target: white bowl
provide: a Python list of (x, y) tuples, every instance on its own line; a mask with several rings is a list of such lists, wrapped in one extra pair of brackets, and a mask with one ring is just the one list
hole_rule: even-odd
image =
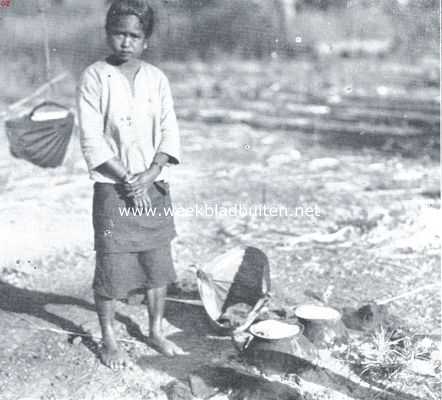
[(270, 340), (276, 340), (283, 339), (295, 336), (301, 332), (300, 326), (286, 323), (281, 321), (275, 320), (265, 320), (254, 324), (249, 328), (250, 332), (256, 337), (263, 339)]

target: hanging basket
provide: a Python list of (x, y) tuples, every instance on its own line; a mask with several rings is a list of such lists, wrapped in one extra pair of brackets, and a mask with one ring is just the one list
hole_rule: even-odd
[[(13, 156), (17, 158), (26, 160), (38, 166), (45, 168), (52, 168), (60, 166), (64, 159), (72, 133), (74, 124), (74, 114), (66, 107), (58, 103), (46, 101), (36, 106), (28, 115), (15, 119), (7, 120), (5, 124), (10, 147), (10, 151)], [(48, 106), (52, 106), (59, 109), (44, 112), (40, 110)]]
[(201, 299), (212, 326), (220, 333), (227, 334), (246, 330), (256, 319), (260, 311), (266, 304), (269, 298), (270, 282), (269, 262), (267, 257), (260, 249), (248, 246), (235, 248), (216, 258), (202, 269), (197, 270), (197, 283)]

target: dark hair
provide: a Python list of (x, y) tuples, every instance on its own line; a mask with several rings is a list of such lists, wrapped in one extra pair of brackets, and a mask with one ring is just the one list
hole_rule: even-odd
[(152, 8), (146, 0), (114, 0), (107, 13), (106, 18), (106, 23), (105, 28), (108, 33), (112, 26), (121, 16), (134, 15), (138, 17), (143, 27), (143, 31), (147, 39), (152, 35), (154, 24), (154, 13)]

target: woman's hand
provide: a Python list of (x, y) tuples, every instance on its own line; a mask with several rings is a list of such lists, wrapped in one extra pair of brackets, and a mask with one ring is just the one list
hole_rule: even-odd
[[(132, 199), (136, 207), (144, 207), (146, 208), (151, 206), (151, 202), (148, 194), (148, 190), (153, 184), (155, 180), (160, 174), (162, 167), (159, 161), (154, 160), (154, 161), (148, 170), (137, 174), (126, 176), (128, 177), (124, 181), (123, 187), (127, 197)], [(156, 156), (160, 161), (164, 161), (164, 158), (168, 159), (167, 155), (161, 153)]]
[(137, 197), (143, 197), (147, 191), (152, 185), (157, 175), (151, 171), (148, 170), (141, 173), (133, 175), (130, 178), (124, 182), (124, 188), (127, 196), (136, 198)]
[[(127, 174), (122, 181), (123, 183), (123, 190), (124, 196), (128, 198), (132, 202), (135, 207), (140, 209), (142, 208), (146, 209), (151, 207), (151, 202), (150, 198), (148, 194), (148, 187), (144, 189), (140, 187), (140, 177), (136, 175), (142, 175), (140, 174), (133, 175), (131, 174)], [(133, 190), (135, 186), (138, 190)]]
[(142, 194), (144, 195), (136, 196), (131, 198), (134, 205), (137, 209), (139, 209), (148, 210), (150, 207), (151, 209), (151, 201), (149, 195), (147, 194), (147, 190)]

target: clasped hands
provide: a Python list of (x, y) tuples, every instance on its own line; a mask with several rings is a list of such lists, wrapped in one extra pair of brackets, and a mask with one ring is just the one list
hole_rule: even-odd
[(156, 175), (147, 169), (146, 171), (136, 174), (129, 174), (124, 180), (123, 185), (125, 194), (133, 203), (135, 207), (147, 209), (147, 208), (151, 207), (151, 202), (150, 198), (148, 194), (148, 190), (154, 182)]

